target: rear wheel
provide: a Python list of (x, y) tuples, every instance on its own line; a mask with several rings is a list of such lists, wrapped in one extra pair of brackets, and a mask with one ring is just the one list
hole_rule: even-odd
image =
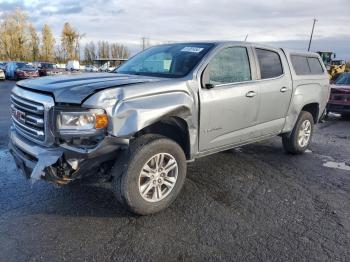
[(130, 149), (123, 152), (123, 154), (116, 164), (112, 171), (114, 178), (114, 190), (118, 201), (125, 205), (131, 211), (138, 214), (145, 215), (158, 212), (166, 208), (175, 200), (181, 189), (184, 183), (186, 175), (186, 160), (185, 155), (181, 147), (174, 141), (158, 135), (145, 135), (138, 138), (130, 145)]
[(298, 154), (304, 153), (307, 148), (310, 145), (314, 129), (314, 121), (313, 117), (310, 113), (306, 111), (302, 111), (300, 114), (298, 119), (292, 131), (292, 132), (282, 135), (282, 141), (285, 151), (289, 153)]

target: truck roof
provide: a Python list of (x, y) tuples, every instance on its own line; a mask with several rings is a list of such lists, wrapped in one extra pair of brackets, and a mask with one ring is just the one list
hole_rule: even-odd
[(315, 52), (306, 51), (302, 50), (297, 50), (291, 49), (281, 48), (286, 54), (290, 54), (303, 55), (308, 56), (319, 57), (319, 54)]
[[(262, 48), (265, 47), (265, 48), (278, 49), (282, 50), (286, 53), (291, 54), (308, 55), (319, 56), (316, 52), (312, 52), (304, 50), (300, 50), (284, 48), (277, 47), (272, 45), (268, 45), (263, 43), (250, 42), (242, 41), (238, 41), (218, 40), (213, 40), (209, 41), (189, 41), (170, 43), (171, 44), (211, 44), (218, 45), (229, 44), (236, 45), (253, 46), (257, 46)], [(168, 44), (163, 44), (166, 45)]]

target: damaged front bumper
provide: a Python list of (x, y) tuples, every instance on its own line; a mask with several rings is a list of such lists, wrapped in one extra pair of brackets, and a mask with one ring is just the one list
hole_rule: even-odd
[(102, 164), (107, 162), (116, 158), (119, 150), (128, 146), (129, 140), (106, 136), (96, 147), (87, 149), (72, 147), (65, 144), (54, 147), (43, 147), (23, 137), (15, 131), (12, 126), (9, 133), (10, 138), (9, 149), (15, 160), (17, 167), (22, 171), (25, 176), (33, 181), (40, 179), (44, 179), (59, 184), (66, 184), (73, 180), (86, 176), (91, 175), (93, 170), (100, 168)]

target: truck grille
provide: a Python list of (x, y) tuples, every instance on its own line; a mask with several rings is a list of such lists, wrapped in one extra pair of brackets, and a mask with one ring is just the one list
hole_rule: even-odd
[(17, 86), (12, 90), (11, 101), (11, 108), (13, 124), (17, 132), (28, 139), (43, 145), (49, 145), (53, 138), (49, 131), (48, 118), (48, 113), (50, 109), (54, 104), (52, 97), (38, 93), (33, 92), (20, 88)]

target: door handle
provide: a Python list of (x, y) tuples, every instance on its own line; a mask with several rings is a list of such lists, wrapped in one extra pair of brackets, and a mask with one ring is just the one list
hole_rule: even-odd
[(285, 92), (289, 89), (286, 87), (282, 87), (280, 90), (280, 92), (284, 93)]
[(246, 93), (246, 97), (247, 97), (251, 98), (256, 96), (256, 92), (252, 91), (248, 91), (250, 92)]

